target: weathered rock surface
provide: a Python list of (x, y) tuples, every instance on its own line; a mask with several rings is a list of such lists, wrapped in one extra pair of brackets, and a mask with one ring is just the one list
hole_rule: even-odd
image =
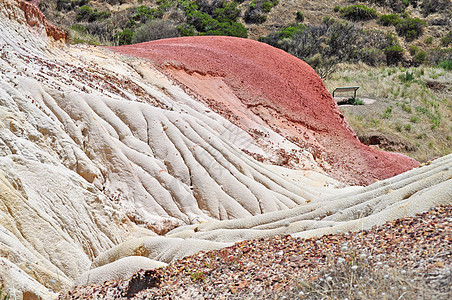
[[(318, 125), (300, 119), (294, 128), (283, 120), (294, 120), (290, 110), (299, 115), (301, 108), (282, 101), (281, 106), (265, 92), (256, 108), (273, 110), (271, 116), (257, 113), (238, 97), (232, 84), (209, 73), (187, 72), (185, 68), (161, 67), (143, 59), (124, 57), (105, 49), (88, 46), (67, 46), (47, 29), (49, 25), (36, 9), (15, 0), (0, 0), (0, 264), (0, 281), (17, 299), (29, 294), (52, 300), (59, 292), (86, 281), (86, 273), (98, 278), (105, 276), (126, 276), (131, 273), (116, 273), (128, 256), (140, 256), (166, 263), (203, 249), (216, 249), (244, 239), (275, 234), (309, 235), (367, 227), (396, 217), (423, 211), (435, 205), (451, 201), (451, 156), (441, 158), (432, 164), (365, 187), (349, 186), (329, 176), (325, 170), (334, 175), (343, 174), (343, 179), (358, 178), (357, 173), (370, 174), (373, 167), (386, 177), (414, 166), (415, 162), (402, 156), (373, 151), (362, 146), (338, 114), (337, 108), (328, 102), (329, 96), (310, 68), (306, 71), (309, 86), (298, 91), (303, 99), (313, 102), (317, 88), (327, 111), (336, 124), (329, 129), (326, 119), (311, 110), (306, 115), (319, 115)], [(380, 157), (383, 165), (365, 164), (363, 169), (336, 168), (341, 160), (326, 164), (325, 157), (316, 157), (314, 149), (292, 139), (301, 132), (316, 138), (316, 145), (334, 157), (342, 157), (330, 149), (343, 138), (355, 149)], [(218, 111), (213, 104), (223, 102), (243, 115), (239, 119), (229, 118), (222, 105)], [(212, 77), (197, 92), (196, 87), (203, 75)], [(286, 165), (287, 153), (293, 154), (297, 159)], [(139, 267), (142, 258), (133, 258), (132, 266)], [(313, 126), (324, 129), (322, 139)], [(209, 92), (204, 89), (213, 82), (217, 84)], [(259, 82), (248, 93), (256, 92)], [(375, 177), (364, 175), (365, 182)], [(237, 45), (247, 45), (238, 39)], [(207, 95), (212, 104), (205, 103)], [(279, 131), (277, 124), (285, 124)]]

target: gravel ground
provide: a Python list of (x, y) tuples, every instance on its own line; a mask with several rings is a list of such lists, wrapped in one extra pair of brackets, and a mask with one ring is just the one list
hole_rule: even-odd
[(147, 299), (196, 299), (293, 298), (325, 299), (338, 298), (365, 299), (371, 297), (385, 299), (451, 299), (451, 235), (452, 205), (438, 207), (426, 213), (398, 220), (360, 232), (329, 235), (318, 238), (303, 239), (283, 236), (240, 242), (231, 247), (215, 251), (201, 252), (175, 262), (164, 268), (151, 271), (141, 271), (127, 280), (107, 282), (101, 286), (93, 286), (78, 287), (59, 298), (64, 299), (111, 299), (124, 298)]

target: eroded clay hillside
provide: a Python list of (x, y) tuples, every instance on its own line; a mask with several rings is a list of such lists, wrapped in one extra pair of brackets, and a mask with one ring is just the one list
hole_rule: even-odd
[[(34, 4), (12, 0), (0, 0), (0, 265), (0, 281), (11, 296), (52, 298), (75, 285), (127, 277), (142, 268), (154, 268), (201, 250), (218, 249), (241, 240), (278, 234), (315, 235), (367, 228), (395, 218), (413, 214), (451, 201), (451, 156), (443, 157), (420, 169), (416, 161), (402, 155), (377, 151), (359, 143), (319, 78), (311, 68), (296, 58), (261, 43), (233, 38), (189, 38), (119, 49), (108, 49), (91, 46), (70, 46), (65, 43), (66, 33), (49, 24)], [(253, 58), (255, 52), (269, 57), (266, 64), (257, 65)], [(383, 180), (364, 187), (378, 179)]]

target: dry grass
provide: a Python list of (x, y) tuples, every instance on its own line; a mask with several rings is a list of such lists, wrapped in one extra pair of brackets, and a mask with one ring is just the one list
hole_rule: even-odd
[(346, 86), (360, 86), (358, 93), (358, 98), (369, 98), (378, 100), (372, 105), (341, 107), (348, 121), (360, 137), (378, 133), (399, 144), (387, 150), (402, 152), (420, 161), (426, 161), (435, 157), (452, 153), (452, 72), (443, 69), (427, 67), (413, 68), (386, 67), (372, 68), (365, 65), (341, 65), (338, 71), (324, 82), (327, 88), (331, 93), (335, 87)]
[(449, 287), (450, 281), (450, 275), (447, 269), (443, 269), (435, 273), (434, 280), (429, 279), (427, 275), (416, 274), (413, 270), (407, 270), (392, 268), (385, 266), (378, 268), (371, 266), (363, 261), (352, 263), (344, 263), (322, 271), (319, 276), (307, 281), (306, 280), (298, 282), (288, 291), (276, 293), (269, 297), (275, 299), (376, 299), (447, 299), (451, 296)]

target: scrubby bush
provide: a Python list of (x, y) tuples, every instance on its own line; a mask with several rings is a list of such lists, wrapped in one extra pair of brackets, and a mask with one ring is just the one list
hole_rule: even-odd
[(277, 0), (253, 0), (248, 7), (245, 13), (244, 19), (246, 23), (260, 24), (266, 21), (267, 19), (267, 13), (269, 13), (273, 7), (277, 5), (280, 2)]
[(303, 12), (299, 11), (297, 11), (296, 14), (296, 21), (301, 22), (303, 22), (305, 18)]
[(228, 22), (236, 22), (240, 15), (240, 11), (237, 7), (237, 3), (235, 2), (223, 2), (221, 6), (216, 8), (212, 13), (212, 17), (219, 21), (223, 23)]
[(76, 20), (79, 21), (84, 21), (93, 22), (97, 20), (109, 18), (111, 15), (111, 13), (106, 11), (97, 11), (97, 9), (93, 9), (88, 5), (84, 5), (79, 8), (79, 9), (76, 16)]
[(415, 55), (419, 50), (419, 47), (413, 45), (409, 47), (409, 51), (411, 55)]
[(114, 30), (113, 26), (108, 22), (102, 21), (96, 21), (88, 23), (85, 27), (88, 33), (95, 36), (100, 37), (98, 38), (102, 41), (106, 41), (111, 39), (110, 38), (113, 34)]
[(356, 21), (360, 21), (369, 20), (377, 18), (377, 13), (375, 9), (369, 8), (363, 5), (352, 5), (350, 6), (344, 7), (340, 9), (340, 16), (346, 19)]
[(452, 59), (449, 59), (442, 61), (439, 63), (438, 62), (438, 67), (443, 68), (443, 69), (451, 71), (452, 69)]
[(384, 49), (389, 46), (394, 44), (393, 39), (386, 36), (383, 32), (375, 30), (369, 30), (365, 31), (356, 25), (344, 21), (340, 21), (330, 18), (324, 18), (322, 25), (309, 25), (305, 26), (301, 24), (289, 26), (277, 32), (265, 37), (258, 39), (261, 41), (282, 49), (305, 61), (313, 67), (323, 79), (333, 72), (337, 63), (342, 62), (357, 62), (361, 61), (374, 66), (379, 64), (386, 59)]
[(71, 29), (75, 31), (80, 33), (84, 33), (87, 32), (87, 27), (83, 25), (79, 24), (73, 24), (75, 25), (71, 25), (69, 29)]
[(430, 14), (442, 11), (446, 11), (451, 8), (452, 5), (450, 0), (423, 0), (421, 4), (422, 12), (423, 16), (425, 17), (429, 15)]
[(132, 39), (132, 44), (139, 43), (166, 38), (179, 37), (179, 31), (175, 25), (172, 21), (166, 20), (157, 19), (149, 21), (137, 29)]
[(247, 29), (240, 23), (235, 20), (239, 16), (239, 12), (237, 11), (236, 4), (232, 4), (225, 2), (221, 2), (221, 6), (217, 7), (214, 11), (212, 16), (207, 13), (201, 11), (199, 6), (194, 1), (180, 0), (179, 5), (184, 11), (187, 17), (188, 26), (180, 26), (179, 30), (182, 35), (226, 35), (247, 38)]
[(403, 19), (396, 25), (396, 29), (397, 33), (401, 36), (403, 36), (409, 41), (413, 40), (419, 37), (423, 34), (423, 29), (426, 23), (418, 18), (412, 18), (408, 17), (408, 18)]
[(452, 31), (449, 31), (445, 36), (441, 38), (441, 45), (444, 47), (448, 47), (452, 42)]
[(290, 25), (274, 33), (269, 35), (266, 37), (261, 37), (260, 36), (259, 41), (269, 44), (275, 47), (280, 47), (280, 45), (284, 40), (293, 38), (295, 34), (300, 33), (302, 33), (306, 28), (306, 26), (299, 24), (296, 25)]
[(135, 21), (143, 23), (156, 18), (161, 18), (163, 15), (163, 11), (161, 11), (157, 9), (148, 7), (143, 5), (144, 6), (140, 6), (135, 9), (135, 14), (133, 14), (132, 19)]
[(419, 65), (425, 62), (427, 54), (424, 50), (421, 50), (415, 54), (414, 57), (414, 63), (415, 65)]
[(386, 61), (387, 65), (393, 65), (397, 64), (402, 61), (404, 52), (403, 48), (399, 45), (388, 46), (384, 51), (386, 56)]
[(384, 26), (389, 26), (393, 25), (394, 26), (400, 23), (401, 19), (399, 15), (397, 14), (389, 14), (387, 15), (381, 15), (378, 21), (379, 23), (380, 24)]
[(429, 65), (437, 65), (441, 62), (447, 60), (452, 60), (452, 48), (446, 48), (436, 47), (438, 48), (430, 49), (427, 54), (426, 59), (426, 60)]
[(418, 0), (367, 0), (367, 2), (383, 7), (390, 7), (394, 12), (399, 13), (403, 12), (409, 5), (412, 5), (416, 9)]
[(113, 37), (113, 41), (118, 45), (127, 45), (132, 43), (132, 39), (134, 34), (133, 31), (128, 28), (125, 28), (125, 29), (116, 33)]
[[(78, 7), (88, 4), (89, 0), (57, 0), (56, 3), (56, 7), (57, 11), (70, 11)], [(40, 3), (41, 3), (45, 1), (41, 1)]]

